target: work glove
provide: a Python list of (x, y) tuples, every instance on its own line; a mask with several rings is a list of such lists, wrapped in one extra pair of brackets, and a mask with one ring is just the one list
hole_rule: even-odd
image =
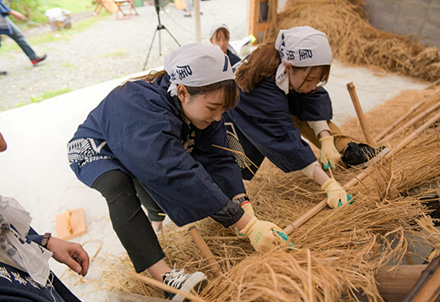
[(346, 193), (346, 191), (337, 183), (335, 179), (331, 178), (322, 185), (322, 189), (327, 193), (327, 204), (328, 204), (330, 208), (334, 208), (339, 207), (345, 204), (351, 204), (352, 202), (352, 197), (351, 195)]
[(319, 140), (321, 144), (320, 157), (320, 161), (323, 165), (323, 170), (333, 169), (336, 167), (336, 163), (340, 160), (341, 156), (337, 150), (334, 144), (334, 140), (333, 136), (324, 136), (319, 139)]
[(269, 250), (278, 244), (287, 242), (288, 237), (283, 231), (283, 230), (271, 222), (258, 220), (255, 216), (249, 222), (240, 232), (240, 234), (248, 237), (251, 243), (255, 250), (263, 252)]
[(241, 206), (247, 215), (251, 217), (251, 218), (256, 216), (255, 215), (255, 214), (252, 206), (250, 201), (247, 201), (243, 203), (242, 202)]

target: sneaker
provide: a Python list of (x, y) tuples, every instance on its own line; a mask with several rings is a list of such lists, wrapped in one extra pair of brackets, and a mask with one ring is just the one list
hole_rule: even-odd
[(6, 76), (7, 74), (7, 72), (5, 71), (0, 71), (0, 76)]
[[(207, 278), (205, 274), (201, 272), (196, 272), (192, 274), (185, 274), (183, 270), (178, 270), (174, 268), (171, 272), (164, 274), (163, 283), (173, 287), (185, 293), (189, 293), (190, 291), (194, 291), (197, 293), (201, 292), (207, 283)], [(164, 290), (165, 298), (174, 301), (183, 302), (190, 301), (184, 297), (184, 296), (165, 291)]]
[(381, 151), (385, 149), (385, 146), (381, 146), (376, 149), (366, 144), (361, 143), (359, 144), (350, 142), (348, 145), (341, 159), (346, 165), (349, 169), (349, 167), (363, 164), (367, 162), (371, 159), (377, 156)]
[(45, 55), (44, 55), (40, 57), (36, 57), (33, 61), (32, 59), (32, 63), (34, 66), (40, 62), (45, 60), (47, 57), (46, 53)]

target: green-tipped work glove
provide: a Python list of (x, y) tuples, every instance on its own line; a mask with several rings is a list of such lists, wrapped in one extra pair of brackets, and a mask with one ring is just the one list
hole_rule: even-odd
[(337, 183), (335, 179), (331, 178), (322, 185), (322, 189), (327, 193), (327, 203), (329, 207), (334, 208), (339, 207), (345, 204), (351, 204), (352, 202), (352, 197), (351, 195), (346, 193), (346, 191)]
[(269, 250), (278, 244), (287, 242), (288, 237), (283, 231), (283, 230), (271, 222), (258, 220), (256, 217), (253, 217), (247, 225), (239, 232), (248, 237), (251, 243), (255, 250), (263, 252)]
[(321, 143), (320, 158), (320, 162), (322, 163), (323, 167), (324, 170), (333, 169), (336, 167), (336, 163), (340, 160), (341, 156), (339, 152), (337, 150), (334, 144), (334, 140), (333, 136), (324, 136), (319, 139), (320, 143)]

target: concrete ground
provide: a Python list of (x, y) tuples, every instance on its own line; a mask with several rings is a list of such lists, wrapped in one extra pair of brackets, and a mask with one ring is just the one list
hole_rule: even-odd
[[(14, 197), (30, 212), (33, 219), (32, 225), (39, 233), (50, 232), (56, 235), (55, 217), (69, 209), (83, 208), (88, 232), (84, 235), (71, 240), (82, 243), (91, 256), (96, 255), (96, 259), (105, 260), (108, 255), (116, 256), (123, 255), (124, 251), (110, 224), (106, 203), (99, 193), (87, 187), (78, 181), (68, 165), (65, 144), (70, 140), (78, 125), (83, 122), (89, 112), (115, 87), (126, 79), (140, 73), (132, 73), (127, 76), (110, 80), (83, 88), (42, 102), (0, 112), (0, 129), (8, 144), (8, 150), (0, 154), (0, 195)], [(333, 99), (334, 121), (339, 124), (354, 116), (355, 112), (346, 88), (348, 82), (354, 82), (363, 110), (367, 111), (389, 99), (406, 89), (424, 89), (428, 84), (392, 74), (377, 74), (365, 68), (346, 66), (336, 61), (333, 65), (329, 82), (326, 87)], [(100, 271), (95, 262), (91, 263), (89, 274), (84, 278), (89, 282), (81, 282), (67, 274), (65, 267), (51, 260), (51, 266), (73, 292), (83, 301), (107, 301), (105, 290), (96, 288), (90, 284), (100, 284)], [(243, 20), (236, 29), (241, 35), (234, 38), (239, 39), (247, 35), (247, 22)], [(204, 7), (204, 16), (216, 16), (217, 12)], [(246, 5), (239, 14), (245, 15)], [(205, 3), (221, 2), (213, 0)], [(100, 65), (96, 65), (95, 69), (100, 69)], [(228, 21), (227, 16), (222, 19)]]

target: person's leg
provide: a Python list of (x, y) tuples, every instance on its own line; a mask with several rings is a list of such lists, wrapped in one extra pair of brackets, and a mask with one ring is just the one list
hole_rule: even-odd
[(12, 30), (12, 34), (8, 35), (8, 36), (16, 42), (31, 61), (35, 60), (37, 57), (36, 53), (34, 51), (28, 43), (24, 36), (22, 32), (12, 21), (7, 18), (7, 21)]
[(166, 215), (153, 199), (140, 182), (136, 179), (134, 179), (134, 183), (137, 194), (143, 206), (147, 209), (148, 213), (148, 217), (152, 224), (153, 228), (156, 232), (161, 229), (163, 220), (164, 220)]
[(94, 181), (92, 187), (101, 193), (106, 200), (109, 208), (109, 212), (113, 228), (118, 236), (122, 244), (127, 251), (137, 273), (139, 273), (159, 262), (165, 256), (148, 219), (141, 207), (141, 202), (137, 196), (132, 178), (119, 170), (113, 170), (103, 174)]
[(191, 16), (192, 6), (192, 0), (185, 0), (185, 8), (186, 14), (183, 16)]

